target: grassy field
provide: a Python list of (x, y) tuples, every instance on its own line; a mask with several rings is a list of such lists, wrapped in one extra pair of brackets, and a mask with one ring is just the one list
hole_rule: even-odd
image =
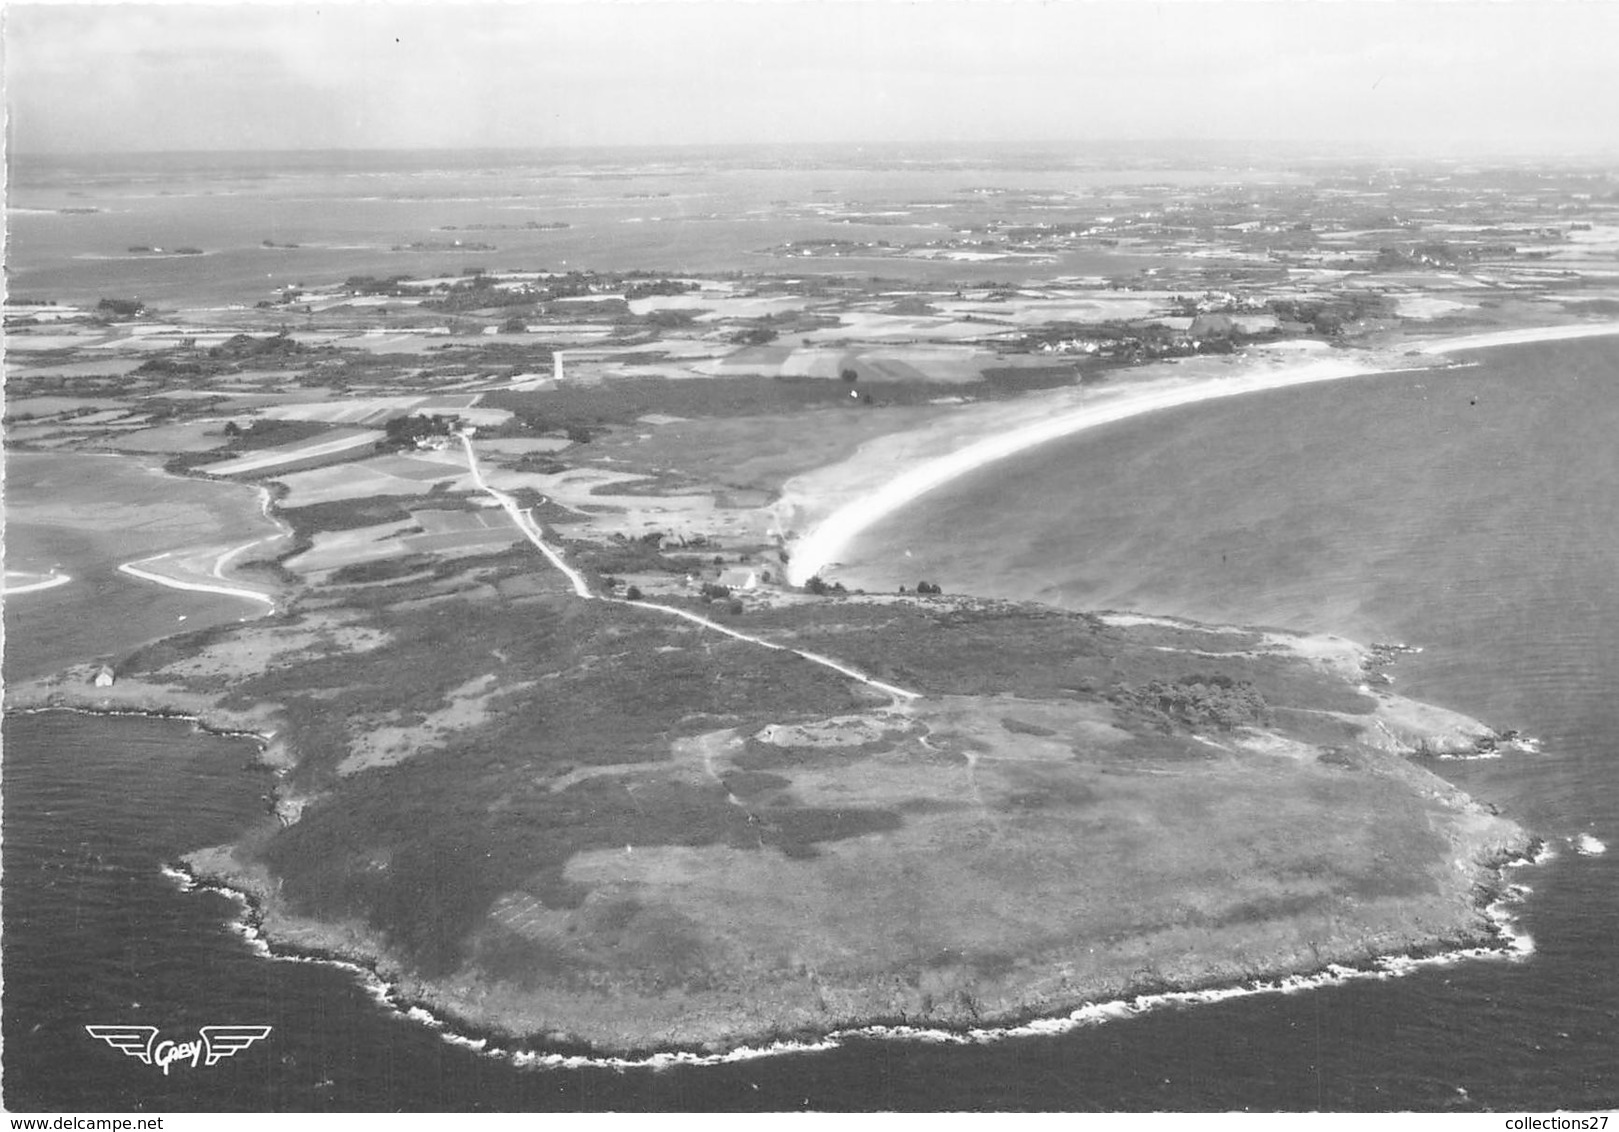
[(947, 407), (931, 405), (888, 409), (872, 414), (840, 406), (833, 408), (738, 418), (689, 419), (662, 425), (645, 434), (613, 433), (592, 443), (589, 455), (596, 457), (612, 456), (614, 467), (651, 471), (675, 466), (695, 480), (737, 488), (773, 491), (797, 474), (844, 460), (868, 439), (921, 425), (947, 411)]

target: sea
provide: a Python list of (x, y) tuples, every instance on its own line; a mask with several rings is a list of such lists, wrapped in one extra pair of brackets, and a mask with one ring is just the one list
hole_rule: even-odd
[[(1325, 632), (1413, 647), (1392, 670), (1398, 690), (1534, 736), (1539, 746), (1483, 760), (1432, 762), (1431, 769), (1544, 837), (1539, 862), (1514, 870), (1513, 929), (1533, 942), (1526, 956), (1393, 965), (1375, 977), (1330, 978), (1232, 996), (1118, 1006), (1043, 1032), (843, 1036), (818, 1048), (747, 1052), (725, 1061), (600, 1064), (542, 1047), (522, 1052), (474, 1043), (396, 1002), (366, 971), (268, 954), (237, 899), (193, 886), (173, 867), (188, 850), (223, 842), (267, 810), (272, 783), (250, 740), (207, 735), (185, 721), (50, 712), (8, 715), (3, 722), (3, 1040), (0, 1087), (8, 1111), (1226, 1111), (1547, 1111), (1619, 1107), (1619, 858), (1605, 850), (1619, 830), (1619, 338), (1475, 351), (1454, 368), (1369, 376), (1168, 410), (1077, 435), (985, 468), (919, 499), (850, 546), (836, 576), (874, 591), (931, 579), (947, 590)], [(574, 153), (562, 169), (540, 157), (385, 155), (268, 159), (226, 155), (107, 159), (95, 167), (13, 169), (12, 289), (78, 302), (117, 287), (204, 306), (262, 298), (262, 239), (387, 245), (416, 230), (401, 215), (481, 217), (520, 200), (542, 217), (583, 216), (586, 206), (550, 184), (639, 215), (677, 189), (695, 198), (654, 240), (568, 245), (572, 265), (679, 270), (768, 268), (772, 262), (706, 246), (686, 225), (770, 231), (749, 250), (815, 223), (770, 221), (771, 201), (805, 199), (822, 187), (876, 202), (979, 185), (1129, 183), (1127, 173), (935, 160), (901, 168), (855, 157), (805, 168), (781, 156)], [(6, 532), (34, 569), (60, 564), (76, 583), (7, 601), (4, 673), (11, 682), (98, 655), (120, 655), (169, 630), (256, 614), (249, 602), (148, 588), (112, 568), (129, 549), (75, 532), (34, 527)], [(192, 1040), (203, 1025), (269, 1025), (269, 1036), (216, 1065), (147, 1066), (87, 1034), (86, 1025), (154, 1026), (170, 1041)], [(10, 499), (86, 468), (8, 454)], [(141, 264), (83, 257), (180, 239), (210, 254)], [(334, 256), (297, 267), (310, 282), (367, 272), (370, 260)], [(434, 211), (413, 196), (431, 191), (463, 210)], [(251, 524), (253, 501), (240, 491), (230, 503)], [(50, 212), (62, 201), (107, 212)]]

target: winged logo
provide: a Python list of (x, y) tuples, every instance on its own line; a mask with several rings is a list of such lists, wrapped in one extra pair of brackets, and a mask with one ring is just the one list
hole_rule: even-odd
[(86, 1029), (92, 1036), (105, 1042), (114, 1048), (148, 1065), (152, 1064), (152, 1049), (158, 1031), (157, 1027), (128, 1025), (86, 1025)]
[(267, 1025), (201, 1026), (199, 1039), (183, 1042), (157, 1041), (158, 1028), (149, 1026), (113, 1025), (86, 1025), (89, 1034), (147, 1065), (157, 1065), (167, 1076), (172, 1065), (176, 1063), (210, 1067), (268, 1036), (273, 1027)]
[(243, 1026), (217, 1026), (201, 1027), (200, 1032), (206, 1044), (205, 1065), (212, 1066), (222, 1059), (232, 1056), (268, 1035), (273, 1027), (266, 1025), (247, 1025)]

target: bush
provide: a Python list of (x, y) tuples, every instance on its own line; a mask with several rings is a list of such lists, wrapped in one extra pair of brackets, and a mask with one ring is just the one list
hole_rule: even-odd
[(626, 589), (625, 598), (630, 601), (640, 601), (643, 595), (637, 586), (631, 585)]
[(328, 582), (333, 585), (358, 585), (403, 578), (422, 571), (434, 565), (435, 559), (428, 555), (408, 555), (399, 557), (347, 564), (336, 569), (329, 575)]
[(144, 311), (146, 305), (137, 299), (128, 299), (102, 298), (97, 305), (97, 311), (116, 317), (135, 317)]

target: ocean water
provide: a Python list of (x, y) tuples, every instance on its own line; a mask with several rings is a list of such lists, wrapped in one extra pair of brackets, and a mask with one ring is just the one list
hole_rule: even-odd
[(151, 459), (65, 453), (7, 452), (5, 558), (8, 568), (40, 573), (56, 568), (73, 578), (68, 584), (15, 596), (4, 602), (5, 678), (16, 681), (53, 673), (71, 664), (124, 657), (143, 644), (177, 633), (263, 615), (264, 604), (232, 597), (164, 588), (118, 572), (121, 563), (184, 547), (241, 544), (276, 533), (277, 528), (261, 514), (257, 491), (244, 485), (200, 481), (162, 475)]
[[(933, 213), (896, 223), (853, 223), (804, 209), (835, 205), (863, 212), (923, 201), (950, 202), (950, 218), (1006, 216), (999, 195), (972, 195), (967, 189), (1010, 185), (1021, 191), (1104, 194), (1121, 185), (1295, 180), (1292, 173), (1247, 168), (1098, 168), (1082, 155), (929, 152), (880, 158), (860, 151), (672, 150), (463, 153), (189, 154), (13, 158), (9, 198), (11, 293), (93, 305), (101, 296), (140, 297), (150, 304), (198, 306), (250, 305), (289, 283), (333, 282), (355, 275), (455, 276), (470, 267), (537, 270), (770, 271), (947, 281), (1002, 280), (1066, 274), (1134, 273), (1164, 261), (1151, 255), (1075, 251), (1054, 264), (981, 263), (857, 257), (796, 261), (757, 254), (792, 239), (921, 242), (949, 234)], [(457, 239), (496, 250), (392, 250), (418, 242), (449, 243)], [(203, 249), (202, 256), (131, 256), (132, 246)], [(566, 224), (566, 229), (525, 230), (528, 222)], [(1047, 221), (1061, 212), (1031, 214)]]
[[(1535, 803), (1510, 807), (1539, 830), (1569, 834), (1613, 820), (1615, 794), (1589, 794), (1591, 780), (1619, 779), (1619, 528), (1619, 382), (1619, 336), (1469, 352), (1458, 368), (1367, 376), (1196, 405), (1135, 418), (1047, 445), (941, 488), (855, 542), (836, 577), (878, 591), (926, 578), (952, 590), (1035, 600), (1077, 609), (1128, 609), (1204, 620), (1337, 633), (1367, 642), (1403, 642), (1423, 649), (1392, 669), (1399, 690), (1544, 739), (1544, 758), (1509, 760), (1480, 773), (1522, 774)], [(1565, 760), (1581, 760), (1583, 769), (1564, 791), (1551, 789)]]
[[(395, 1008), (360, 971), (267, 957), (240, 925), (241, 907), (165, 872), (185, 851), (221, 842), (264, 812), (271, 784), (246, 741), (206, 736), (179, 722), (49, 713), (7, 716), (3, 725), (4, 1104), (11, 1110), (1270, 1110), (1576, 1110), (1619, 1106), (1619, 856), (1595, 851), (1619, 838), (1619, 591), (1618, 344), (1591, 341), (1486, 352), (1474, 368), (1362, 379), (1175, 410), (1050, 445), (924, 498), (855, 547), (841, 577), (878, 589), (928, 576), (949, 589), (1323, 630), (1423, 647), (1394, 670), (1399, 689), (1541, 737), (1541, 753), (1435, 765), (1438, 772), (1547, 837), (1548, 859), (1513, 874), (1529, 890), (1511, 911), (1536, 946), (1527, 960), (1467, 960), (1378, 979), (1153, 1010), (1059, 1033), (971, 1044), (856, 1036), (832, 1048), (713, 1065), (625, 1068), (528, 1062), (475, 1050)], [(257, 298), (262, 240), (360, 241), (457, 220), (439, 201), (336, 203), (358, 196), (468, 196), (466, 171), (243, 167), (79, 170), (77, 183), (39, 176), (16, 189), (24, 205), (107, 205), (110, 214), (14, 217), (15, 288), (70, 299), (121, 288), (193, 303)], [(84, 655), (125, 650), (178, 621), (241, 615), (245, 603), (152, 589), (107, 572), (125, 549), (60, 530), (33, 534), (29, 552), (102, 584), (23, 595), (7, 603), (6, 675), (14, 680)], [(271, 1024), (271, 1037), (215, 1066), (161, 1073), (89, 1037), (85, 1024), (151, 1025), (180, 1040), (206, 1025)], [(728, 209), (765, 208), (776, 178), (836, 186), (837, 174), (790, 168), (770, 173), (716, 167), (704, 183), (730, 182)], [(162, 239), (235, 252), (122, 267), (74, 256)], [(633, 180), (602, 180), (583, 165), (557, 180), (612, 199), (598, 212), (655, 207)], [(598, 266), (649, 267), (644, 221), (633, 241), (579, 240)], [(982, 170), (881, 171), (911, 192), (985, 182)], [(372, 269), (333, 246), (328, 278)], [(741, 238), (715, 258), (740, 267)], [(662, 167), (632, 177), (691, 181)], [(234, 177), (236, 202), (209, 203)], [(90, 246), (91, 221), (113, 225)], [(383, 251), (374, 262), (417, 270)], [(329, 261), (307, 260), (311, 282)]]

